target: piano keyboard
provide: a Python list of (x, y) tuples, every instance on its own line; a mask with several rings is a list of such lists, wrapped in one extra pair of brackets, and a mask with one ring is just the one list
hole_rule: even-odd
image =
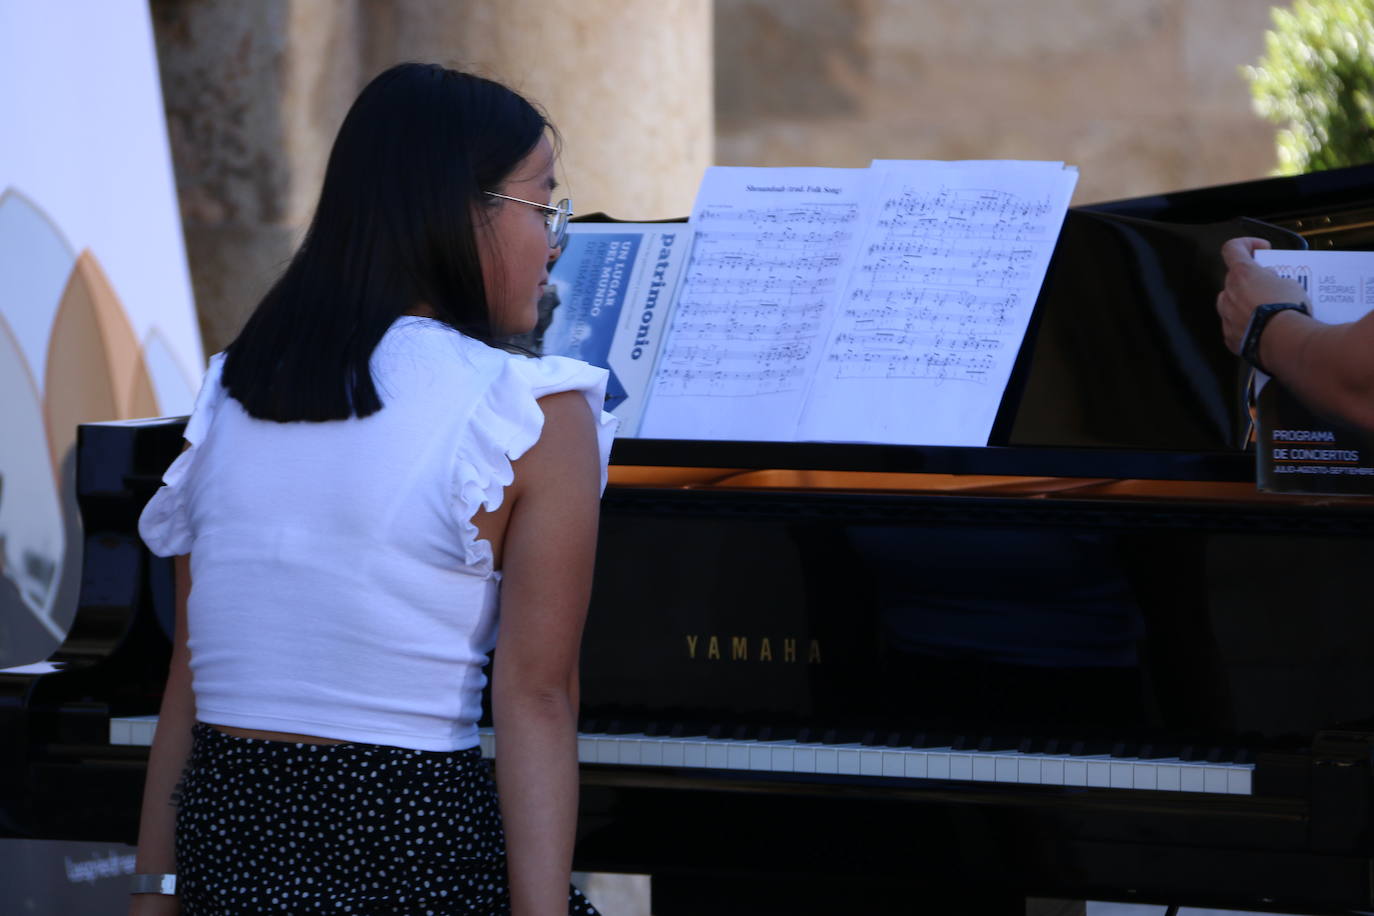
[[(641, 734), (583, 734), (578, 737), (579, 762), (600, 765), (874, 777), (935, 781), (948, 781), (1240, 795), (1252, 795), (1254, 764), (1114, 757), (929, 748), (874, 747), (855, 744), (828, 745), (785, 741), (720, 740), (650, 736)], [(151, 746), (157, 716), (112, 718), (110, 729), (111, 745)], [(495, 737), (491, 728), (480, 730), (481, 751), (485, 758), (494, 757)]]

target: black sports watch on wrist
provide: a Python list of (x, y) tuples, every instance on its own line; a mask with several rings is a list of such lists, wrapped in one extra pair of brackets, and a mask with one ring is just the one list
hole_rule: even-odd
[(1268, 370), (1262, 365), (1259, 356), (1260, 342), (1263, 330), (1276, 314), (1288, 310), (1295, 310), (1310, 316), (1310, 310), (1307, 304), (1287, 302), (1261, 304), (1253, 311), (1241, 343), (1240, 356), (1256, 369), (1269, 375)]

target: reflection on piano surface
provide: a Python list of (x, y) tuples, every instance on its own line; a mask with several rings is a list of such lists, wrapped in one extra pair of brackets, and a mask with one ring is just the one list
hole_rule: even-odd
[[(617, 444), (583, 660), (579, 868), (654, 874), (654, 913), (911, 912), (949, 886), (1002, 901), (1035, 895), (1318, 910), (1374, 908), (1370, 751), (1374, 741), (1374, 615), (1361, 578), (1374, 527), (1367, 504), (1258, 494), (1253, 488), (1236, 363), (1221, 347), (1210, 305), (1219, 271), (1209, 255), (1244, 213), (1304, 231), (1324, 214), (1338, 224), (1374, 196), (1374, 169), (1357, 169), (1073, 210), (989, 449), (627, 441)], [(54, 674), (0, 674), (0, 826), (11, 835), (131, 840), (145, 757), (167, 655), (170, 566), (139, 549), (133, 521), (179, 444), (179, 423), (86, 426), (81, 432), (78, 478), (87, 541), (82, 606)]]

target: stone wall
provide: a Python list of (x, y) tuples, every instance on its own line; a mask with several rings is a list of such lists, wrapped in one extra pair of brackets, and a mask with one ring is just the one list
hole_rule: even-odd
[(545, 106), (565, 140), (559, 178), (580, 212), (606, 211), (624, 218), (651, 218), (688, 212), (699, 176), (712, 159), (711, 6), (709, 0), (635, 0), (625, 3), (592, 3), (573, 0), (151, 0), (164, 94), (193, 282), (207, 353), (224, 347), (290, 256), (313, 211), (330, 145), (350, 103), (365, 82), (392, 62), (425, 59), (473, 70), (505, 82)]
[(713, 0), (253, 0), (151, 0), (192, 274), (208, 353), (225, 345), (290, 254), (313, 208), (330, 142), (351, 100), (369, 77), (396, 60), (429, 58), (501, 78), (546, 105), (565, 139), (562, 179), (582, 213), (602, 210), (627, 219), (685, 216), (706, 164), (863, 166), (872, 158), (1059, 158), (1081, 167), (1076, 203), (1264, 177), (1274, 166), (1273, 129), (1252, 114), (1240, 66), (1258, 59), (1270, 20), (1267, 0)]
[(722, 164), (863, 166), (872, 158), (1014, 158), (1064, 160), (1081, 168), (1076, 204), (1267, 176), (1276, 163), (1273, 128), (1253, 114), (1240, 66), (1258, 60), (1271, 19), (1269, 0), (889, 0), (716, 0), (717, 162)]

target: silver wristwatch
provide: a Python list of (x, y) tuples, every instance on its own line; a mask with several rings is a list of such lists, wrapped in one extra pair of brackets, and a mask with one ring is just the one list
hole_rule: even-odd
[(135, 874), (130, 877), (129, 893), (134, 894), (145, 894), (176, 895), (176, 874)]

